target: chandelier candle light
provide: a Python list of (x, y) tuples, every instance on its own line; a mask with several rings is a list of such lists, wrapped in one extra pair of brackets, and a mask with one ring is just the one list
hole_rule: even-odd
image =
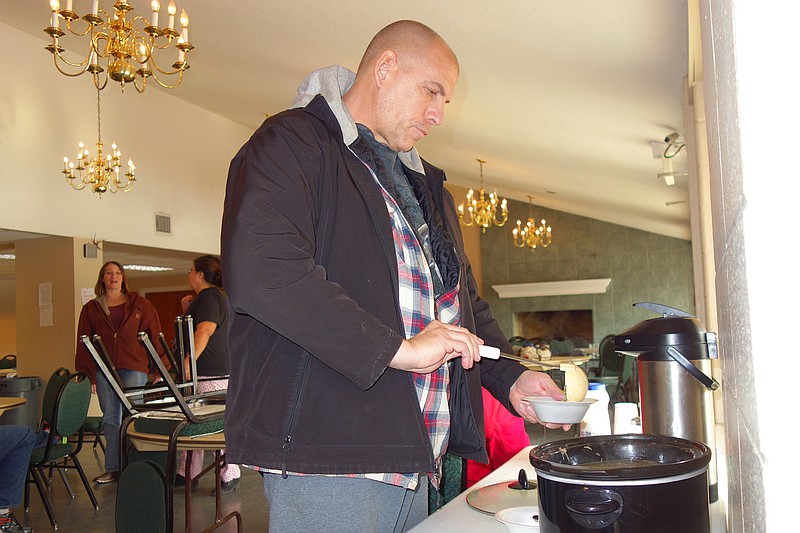
[[(481, 159), (477, 159), (480, 165), (480, 188), (477, 200), (474, 195), (474, 191), (470, 189), (466, 198), (466, 213), (465, 210), (465, 202), (458, 206), (458, 215), (461, 222), (464, 226), (471, 226), (476, 225), (481, 227), (483, 232), (493, 224), (499, 227), (503, 226), (508, 218), (507, 199), (500, 201), (496, 192), (488, 194), (488, 202), (485, 197), (485, 193), (483, 183), (483, 164), (487, 162)], [(498, 218), (498, 203), (500, 208), (500, 218)]]
[(100, 89), (97, 88), (97, 114), (98, 120), (97, 155), (91, 159), (89, 150), (84, 147), (84, 143), (80, 141), (76, 162), (70, 162), (68, 157), (64, 157), (64, 167), (62, 171), (68, 184), (76, 190), (80, 190), (89, 184), (94, 192), (101, 198), (103, 193), (108, 192), (115, 193), (119, 191), (127, 192), (132, 189), (136, 180), (135, 175), (135, 167), (131, 159), (128, 160), (128, 171), (120, 178), (120, 161), (121, 153), (116, 144), (112, 143), (110, 154), (104, 156), (101, 137), (100, 116)]
[[(185, 10), (180, 11), (180, 31), (175, 30), (175, 14), (177, 10), (173, 0), (168, 5), (168, 23), (163, 27), (159, 28), (159, 12), (161, 8), (158, 0), (152, 0), (150, 20), (129, 14), (134, 8), (125, 0), (115, 0), (112, 14), (100, 9), (98, 0), (92, 0), (91, 11), (81, 18), (73, 9), (73, 0), (67, 0), (63, 11), (58, 0), (50, 0), (51, 13), (50, 25), (43, 30), (52, 37), (52, 43), (44, 48), (52, 53), (57, 70), (66, 76), (75, 77), (87, 72), (92, 74), (95, 86), (99, 89), (105, 89), (109, 79), (120, 84), (123, 91), (127, 83), (132, 83), (139, 93), (146, 89), (148, 78), (152, 77), (161, 87), (174, 88), (181, 83), (185, 70), (189, 68), (185, 57), (194, 47), (190, 44), (188, 33), (189, 19)], [(67, 34), (59, 28), (62, 18), (71, 35), (89, 37), (89, 48), (86, 56), (79, 62), (70, 61), (63, 56), (64, 49), (59, 43), (59, 38)], [(156, 50), (168, 50), (173, 44), (178, 58), (171, 66), (171, 70), (160, 67), (156, 61)]]
[(545, 219), (541, 219), (541, 224), (537, 227), (533, 216), (532, 201), (533, 197), (529, 195), (529, 205), (530, 213), (529, 218), (525, 226), (522, 226), (521, 220), (517, 220), (517, 227), (512, 230), (514, 246), (519, 248), (528, 247), (532, 251), (539, 247), (545, 248), (551, 244), (552, 240), (551, 227), (547, 223)]

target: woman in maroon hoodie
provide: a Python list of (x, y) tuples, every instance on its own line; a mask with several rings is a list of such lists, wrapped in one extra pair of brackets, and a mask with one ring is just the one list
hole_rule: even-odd
[[(110, 359), (122, 379), (124, 387), (140, 387), (146, 384), (150, 366), (147, 353), (137, 338), (138, 332), (147, 332), (158, 348), (165, 365), (169, 367), (168, 361), (155, 340), (161, 329), (157, 311), (147, 299), (129, 290), (126, 276), (122, 265), (115, 261), (107, 261), (101, 269), (94, 290), (97, 297), (83, 305), (78, 325), (78, 340), (83, 334), (91, 337), (96, 334), (100, 336), (109, 353)], [(119, 445), (122, 405), (103, 375), (97, 373), (97, 366), (84, 346), (78, 341), (75, 362), (76, 370), (84, 372), (89, 376), (103, 412), (103, 429), (106, 440), (105, 463), (105, 473), (94, 478), (95, 483), (109, 483), (117, 480), (119, 472)]]

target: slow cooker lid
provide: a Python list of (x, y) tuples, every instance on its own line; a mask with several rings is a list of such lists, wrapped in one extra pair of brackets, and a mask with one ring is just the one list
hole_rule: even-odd
[(711, 449), (703, 443), (665, 435), (630, 434), (626, 435), (602, 435), (555, 441), (535, 447), (530, 451), (530, 462), (537, 471), (554, 473), (569, 479), (584, 480), (620, 481), (642, 479), (654, 479), (692, 473), (707, 466), (711, 458)]

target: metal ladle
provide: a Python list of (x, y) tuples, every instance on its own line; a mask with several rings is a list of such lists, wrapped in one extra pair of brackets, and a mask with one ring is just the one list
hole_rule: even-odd
[(524, 363), (530, 363), (558, 369), (565, 372), (565, 396), (564, 401), (582, 401), (585, 397), (588, 390), (588, 378), (585, 372), (576, 364), (570, 361), (566, 361), (558, 363), (548, 363), (541, 361), (534, 361), (510, 354), (501, 352), (498, 348), (485, 345), (479, 345), (481, 358), (496, 359), (503, 358)]
[[(565, 372), (565, 397), (564, 401), (582, 401), (585, 397), (588, 390), (588, 377), (584, 371), (575, 363), (568, 361), (557, 363), (550, 363), (542, 361), (534, 361), (517, 356), (501, 352), (498, 352), (500, 357), (507, 359), (525, 363), (531, 363), (542, 366), (555, 368)], [(484, 357), (483, 352), (480, 356)], [(491, 357), (491, 353), (488, 357)]]

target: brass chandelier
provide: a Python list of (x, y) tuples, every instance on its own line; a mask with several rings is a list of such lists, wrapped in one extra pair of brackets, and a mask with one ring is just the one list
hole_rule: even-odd
[(552, 238), (551, 227), (547, 223), (545, 219), (542, 219), (537, 227), (533, 214), (532, 201), (533, 197), (528, 194), (530, 214), (527, 223), (523, 226), (520, 220), (517, 220), (517, 227), (512, 230), (514, 246), (519, 248), (528, 247), (532, 251), (539, 247), (545, 248), (551, 244)]
[(127, 160), (128, 170), (120, 177), (120, 161), (121, 153), (116, 144), (112, 142), (111, 151), (108, 155), (104, 155), (101, 134), (100, 109), (100, 89), (97, 87), (97, 132), (96, 155), (90, 158), (90, 151), (84, 147), (84, 143), (80, 141), (76, 162), (71, 162), (68, 157), (64, 157), (64, 169), (61, 171), (64, 175), (67, 182), (73, 189), (80, 190), (88, 185), (101, 199), (103, 193), (108, 192), (115, 193), (119, 191), (127, 192), (132, 189), (136, 180), (135, 175), (135, 167), (131, 159)]
[[(99, 89), (104, 89), (110, 80), (120, 83), (123, 92), (126, 84), (132, 83), (138, 92), (146, 90), (148, 78), (153, 78), (161, 87), (174, 88), (181, 83), (184, 73), (189, 67), (185, 57), (194, 47), (189, 43), (188, 32), (189, 20), (185, 10), (180, 11), (180, 32), (175, 29), (175, 2), (171, 0), (167, 9), (168, 13), (167, 24), (159, 28), (159, 0), (152, 0), (150, 20), (131, 14), (134, 8), (125, 0), (115, 0), (112, 13), (98, 8), (99, 0), (92, 0), (91, 11), (81, 18), (73, 9), (73, 0), (66, 0), (65, 9), (61, 10), (59, 0), (50, 0), (51, 14), (50, 25), (43, 30), (52, 37), (52, 43), (44, 47), (52, 53), (57, 70), (67, 76), (76, 77), (86, 72), (92, 74), (95, 86)], [(59, 39), (67, 34), (59, 28), (62, 18), (71, 35), (89, 37), (89, 48), (85, 57), (79, 62), (73, 62), (63, 56), (64, 48), (60, 46)], [(177, 59), (168, 68), (158, 65), (156, 55), (164, 56), (171, 47), (177, 51)]]
[[(475, 197), (473, 189), (470, 189), (466, 198), (466, 202), (459, 205), (458, 210), (458, 215), (461, 222), (464, 226), (471, 226), (476, 225), (481, 227), (483, 232), (493, 224), (499, 227), (503, 226), (506, 222), (508, 218), (507, 200), (503, 198), (501, 202), (496, 192), (488, 194), (488, 200), (486, 200), (483, 181), (483, 164), (487, 162), (482, 159), (477, 159), (480, 165), (480, 188), (477, 200)], [(499, 218), (498, 217), (498, 205), (500, 209)]]

